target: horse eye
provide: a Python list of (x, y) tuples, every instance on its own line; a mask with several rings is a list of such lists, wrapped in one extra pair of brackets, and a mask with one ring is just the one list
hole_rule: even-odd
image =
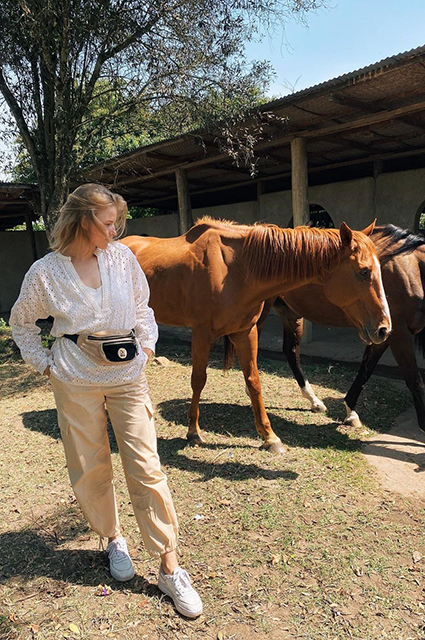
[(371, 270), (368, 268), (364, 268), (360, 270), (359, 275), (363, 280), (367, 280), (369, 279), (371, 274)]

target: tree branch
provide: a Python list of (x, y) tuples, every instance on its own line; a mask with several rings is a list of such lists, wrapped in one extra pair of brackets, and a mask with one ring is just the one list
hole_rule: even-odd
[(34, 140), (30, 132), (19, 104), (12, 93), (5, 79), (2, 68), (0, 68), (0, 90), (6, 101), (6, 102), (14, 117), (23, 140), (30, 154), (37, 175), (39, 175), (39, 158)]

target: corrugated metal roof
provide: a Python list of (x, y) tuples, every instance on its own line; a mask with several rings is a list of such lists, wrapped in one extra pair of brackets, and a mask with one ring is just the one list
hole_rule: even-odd
[(268, 110), (300, 99), (315, 93), (321, 93), (334, 88), (339, 85), (349, 84), (353, 84), (357, 81), (364, 79), (371, 79), (374, 73), (382, 70), (386, 68), (392, 68), (410, 61), (414, 58), (425, 56), (425, 45), (420, 46), (412, 49), (383, 59), (379, 61), (361, 68), (315, 85), (272, 101), (266, 104), (261, 106), (261, 109)]

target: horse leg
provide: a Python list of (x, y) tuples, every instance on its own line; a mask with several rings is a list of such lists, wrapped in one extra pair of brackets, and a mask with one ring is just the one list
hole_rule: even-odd
[(192, 342), (191, 346), (192, 354), (192, 372), (191, 376), (192, 398), (188, 413), (189, 425), (187, 435), (187, 440), (193, 444), (200, 444), (204, 442), (199, 425), (199, 404), (201, 393), (205, 385), (207, 378), (206, 372), (211, 344), (212, 340), (202, 330), (194, 329), (192, 332)]
[(274, 306), (276, 299), (275, 297), (265, 300), (261, 314), (257, 322), (258, 339), (260, 338), (261, 332), (272, 307)]
[(262, 447), (274, 453), (284, 454), (284, 448), (281, 441), (272, 429), (271, 424), (266, 412), (263, 399), (261, 392), (261, 387), (257, 364), (258, 342), (258, 334), (256, 324), (249, 330), (232, 334), (229, 337), (236, 349), (239, 361), (244, 374), (246, 384), (251, 400), (257, 432), (263, 439)]
[(327, 408), (323, 402), (317, 398), (306, 377), (300, 363), (300, 345), (303, 332), (303, 319), (294, 312), (279, 298), (277, 298), (274, 307), (282, 321), (283, 327), (283, 352), (287, 359), (288, 363), (299, 386), (303, 397), (310, 401), (312, 412), (326, 412)]
[[(276, 300), (276, 296), (265, 300), (263, 304), (263, 308), (260, 316), (256, 324), (257, 328), (258, 340), (259, 341), (260, 336), (267, 318)], [(245, 385), (245, 392), (249, 398), (250, 396), (249, 390), (247, 385)]]
[(402, 334), (395, 336), (395, 340), (391, 339), (391, 350), (402, 373), (407, 386), (412, 395), (417, 416), (418, 426), (425, 432), (425, 385), (418, 367), (415, 355), (414, 346), (414, 338), (407, 329)]
[(359, 370), (356, 377), (344, 399), (347, 415), (344, 423), (356, 427), (361, 427), (362, 423), (356, 411), (354, 410), (359, 396), (364, 386), (373, 372), (379, 360), (390, 344), (388, 340), (380, 344), (375, 344), (367, 345), (363, 357)]

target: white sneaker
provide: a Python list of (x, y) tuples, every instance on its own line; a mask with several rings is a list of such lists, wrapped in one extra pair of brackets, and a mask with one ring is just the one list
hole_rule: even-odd
[(183, 615), (190, 618), (195, 618), (202, 614), (203, 608), (201, 599), (196, 590), (192, 587), (190, 578), (187, 571), (178, 566), (171, 575), (165, 574), (161, 565), (159, 574), (158, 587), (162, 592), (170, 597), (173, 601), (176, 609)]
[(109, 543), (106, 549), (110, 563), (110, 572), (113, 578), (119, 581), (124, 582), (132, 579), (135, 574), (133, 564), (129, 554), (125, 539), (121, 535)]

